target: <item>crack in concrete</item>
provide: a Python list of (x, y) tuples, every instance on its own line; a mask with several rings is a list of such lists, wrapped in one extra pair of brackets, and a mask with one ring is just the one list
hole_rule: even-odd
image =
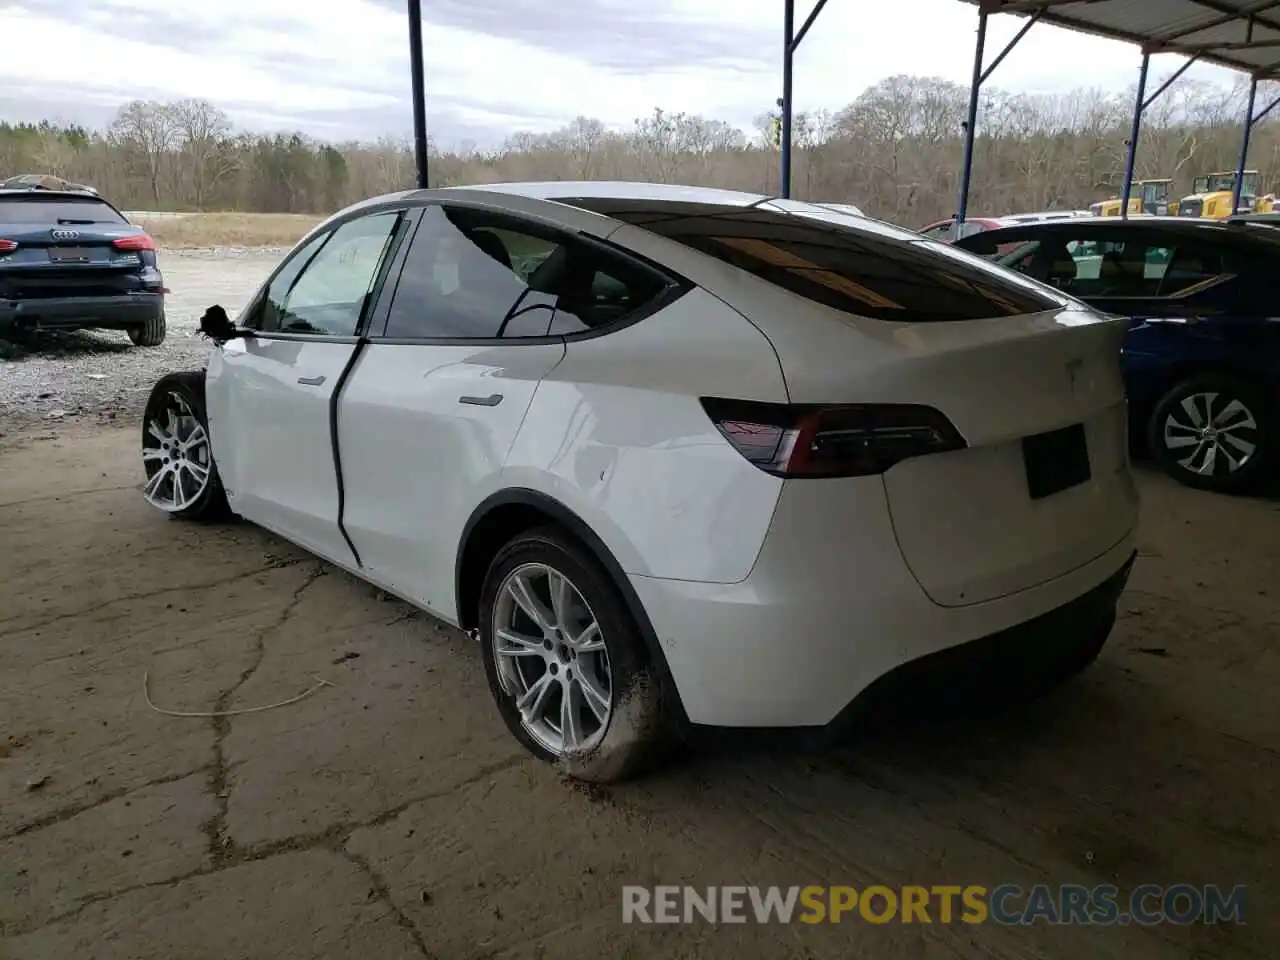
[(51, 501), (64, 501), (90, 495), (128, 490), (141, 490), (142, 483), (132, 483), (127, 485), (103, 487), (65, 492), (66, 493), (40, 495), (13, 501), (0, 502), (0, 510), (36, 503)]
[(49, 827), (73, 818), (101, 806), (151, 787), (169, 784), (210, 770), (210, 764), (204, 764), (198, 767), (174, 774), (167, 774), (138, 785), (119, 788), (101, 794), (93, 800), (60, 808), (0, 835), (0, 843), (17, 838), (29, 833)]
[[(216, 865), (230, 857), (234, 849), (233, 839), (227, 831), (228, 797), (228, 767), (225, 754), (225, 739), (231, 729), (230, 716), (216, 716), (212, 718), (214, 760), (210, 768), (209, 789), (214, 798), (215, 814), (201, 826), (209, 841), (209, 854)], [(325, 574), (327, 570), (318, 565), (294, 591), (276, 619), (256, 633), (252, 660), (236, 681), (220, 695), (215, 703), (214, 711), (227, 711), (236, 693), (257, 671), (265, 659), (267, 638), (285, 625), (300, 603), (305, 591)]]
[[(354, 863), (375, 883), (375, 890), (396, 916), (411, 924), (391, 899), (390, 888), (361, 857), (345, 849), (354, 832), (384, 825), (416, 805), (449, 796), (491, 776), (532, 760), (522, 752), (482, 767), (474, 773), (446, 789), (421, 794), (363, 820), (340, 822), (320, 831), (295, 835), (252, 847), (228, 846), (208, 863), (190, 871), (161, 880), (135, 884), (86, 896), (75, 907), (37, 923), (13, 924), (5, 931), (5, 936), (17, 936), (74, 919), (94, 905), (144, 890), (174, 886), (190, 880), (220, 873), (233, 868), (289, 854), (319, 849), (326, 849)], [(415, 933), (413, 937), (427, 960), (435, 960)], [(204, 766), (186, 775), (210, 769)]]
[(343, 847), (338, 852), (366, 876), (372, 888), (371, 892), (375, 898), (386, 906), (395, 922), (411, 939), (424, 960), (436, 960), (413, 922), (394, 901), (388, 884), (378, 871), (363, 857)]
[(1177, 604), (1191, 607), (1227, 618), (1227, 621), (1219, 626), (1224, 627), (1233, 627), (1249, 624), (1253, 625), (1270, 626), (1272, 622), (1268, 620), (1262, 620), (1240, 612), (1238, 609), (1231, 609), (1213, 606), (1185, 596), (1175, 597), (1140, 588), (1131, 587), (1126, 589), (1126, 594), (1142, 597), (1170, 604)]
[[(277, 565), (267, 565), (214, 580), (198, 583), (178, 585), (157, 590), (120, 595), (87, 607), (63, 613), (22, 626), (0, 631), (0, 639), (43, 628), (62, 621), (86, 616), (116, 604), (142, 600), (182, 591), (201, 591), (228, 585), (235, 582), (278, 569)], [(18, 617), (0, 619), (0, 624), (18, 619)]]

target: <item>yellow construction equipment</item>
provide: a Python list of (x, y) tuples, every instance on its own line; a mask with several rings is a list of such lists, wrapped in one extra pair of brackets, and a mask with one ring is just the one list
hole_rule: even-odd
[(1215, 172), (1193, 178), (1193, 192), (1178, 203), (1178, 216), (1223, 219), (1237, 213), (1270, 212), (1274, 209), (1275, 195), (1258, 196), (1258, 171), (1246, 169), (1243, 173), (1239, 205), (1237, 209), (1232, 209), (1232, 195), (1235, 182), (1235, 171)]
[[(1132, 182), (1128, 210), (1129, 214), (1139, 214), (1166, 215), (1172, 212), (1168, 198), (1171, 179), (1146, 179)], [(1093, 216), (1119, 216), (1121, 212), (1122, 200), (1119, 196), (1092, 204), (1089, 209)]]

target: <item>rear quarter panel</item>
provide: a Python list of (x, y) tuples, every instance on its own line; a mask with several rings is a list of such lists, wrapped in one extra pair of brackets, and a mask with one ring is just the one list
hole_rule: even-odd
[(613, 333), (568, 343), (565, 358), (540, 384), (501, 477), (501, 487), (535, 489), (567, 507), (595, 531), (628, 574), (719, 583), (739, 582), (751, 571), (772, 517), (783, 481), (752, 466), (724, 440), (703, 409), (698, 397), (713, 396), (783, 403), (788, 398), (778, 361), (767, 339), (735, 311), (704, 290), (694, 289), (660, 312)]

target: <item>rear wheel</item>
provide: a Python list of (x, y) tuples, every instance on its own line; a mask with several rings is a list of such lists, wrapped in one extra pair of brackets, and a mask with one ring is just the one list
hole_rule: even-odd
[(133, 344), (137, 346), (152, 347), (161, 345), (165, 340), (167, 328), (165, 315), (162, 309), (158, 314), (148, 320), (143, 326), (129, 328), (127, 332)]
[(1256, 488), (1270, 476), (1280, 454), (1280, 422), (1275, 415), (1273, 403), (1268, 403), (1261, 390), (1246, 379), (1228, 374), (1211, 374), (1187, 379), (1173, 387), (1157, 402), (1148, 425), (1148, 446), (1153, 456), (1171, 477), (1191, 487), (1224, 492), (1242, 492)]
[(162, 377), (153, 388), (144, 412), (142, 435), (142, 456), (146, 479), (143, 490), (144, 498), (153, 506), (177, 518), (197, 520), (220, 519), (229, 514), (228, 502), (213, 458), (204, 401), (203, 373), (178, 373)]
[(570, 777), (593, 782), (613, 782), (634, 774), (657, 755), (668, 740), (662, 688), (637, 627), (615, 585), (589, 552), (553, 527), (521, 534), (499, 551), (486, 576), (481, 595), (480, 630), (487, 680), (504, 721), (517, 740), (537, 757), (556, 763)]

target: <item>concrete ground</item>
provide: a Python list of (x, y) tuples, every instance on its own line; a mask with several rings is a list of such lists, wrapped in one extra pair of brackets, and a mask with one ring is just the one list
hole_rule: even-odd
[[(696, 754), (640, 782), (607, 789), (579, 789), (524, 755), (506, 733), (489, 698), (478, 653), (465, 638), (246, 524), (204, 527), (166, 520), (141, 501), (136, 429), (70, 424), (0, 438), (0, 958), (145, 959), (663, 957), (1139, 960), (1182, 957), (1269, 958), (1279, 955), (1280, 743), (1280, 587), (1280, 506), (1197, 493), (1145, 475), (1141, 554), (1116, 631), (1098, 666), (1046, 701), (1001, 714), (877, 732), (821, 756)], [(1246, 925), (1087, 928), (845, 923), (833, 926), (623, 926), (622, 884), (986, 884), (1248, 884)], [(166, 716), (147, 707), (144, 674), (156, 707), (197, 712), (262, 706), (331, 683), (289, 707), (217, 719)]]

